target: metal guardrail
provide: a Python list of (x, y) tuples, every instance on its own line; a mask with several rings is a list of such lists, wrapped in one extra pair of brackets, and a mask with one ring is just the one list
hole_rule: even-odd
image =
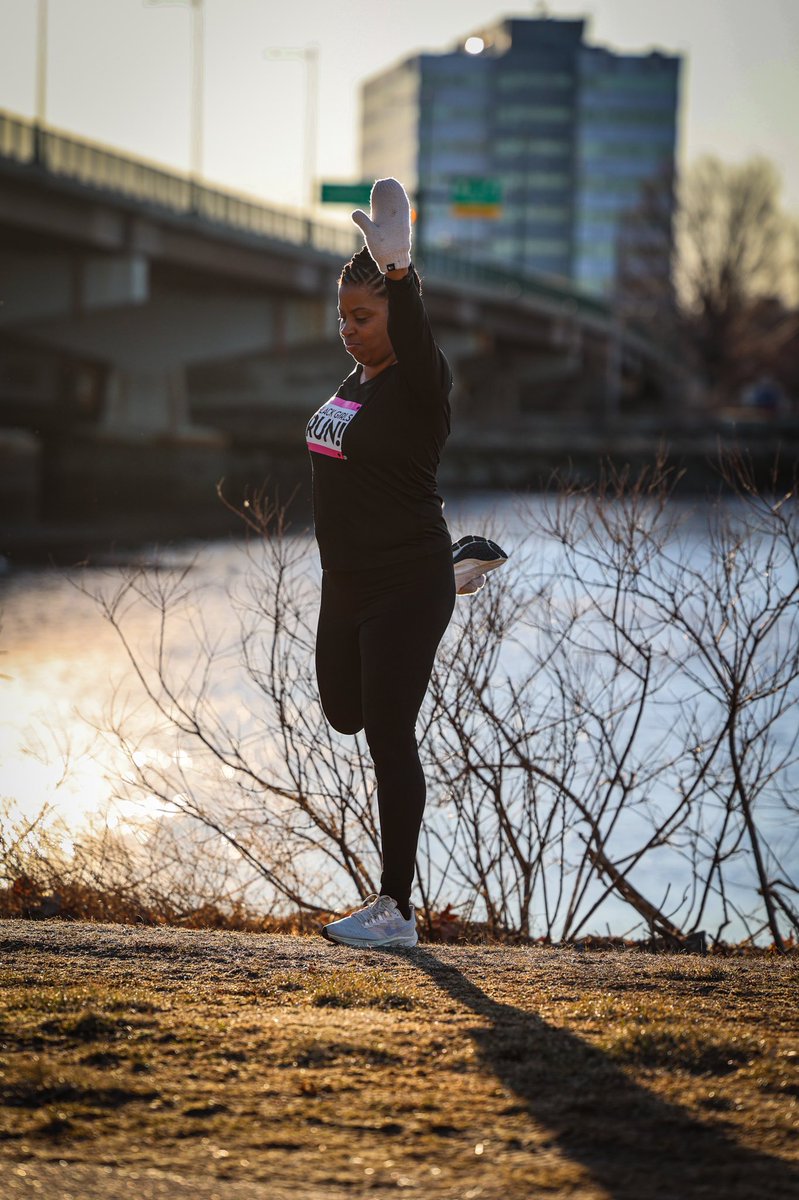
[(0, 157), (37, 167), (53, 175), (69, 178), (86, 186), (175, 213), (189, 215), (261, 236), (347, 257), (356, 249), (360, 239), (356, 232), (309, 219), (292, 210), (276, 208), (238, 194), (209, 186), (140, 159), (120, 154), (106, 147), (50, 129), (0, 110)]
[(575, 290), (567, 284), (560, 285), (544, 276), (516, 273), (490, 263), (467, 259), (434, 249), (425, 249), (420, 258), (426, 274), (444, 280), (488, 286), (501, 291), (511, 300), (526, 296), (557, 304), (575, 315), (580, 314), (608, 320), (612, 314), (611, 306), (600, 298)]

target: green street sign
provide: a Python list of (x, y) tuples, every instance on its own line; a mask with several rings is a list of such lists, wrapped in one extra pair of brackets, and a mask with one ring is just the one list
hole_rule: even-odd
[(496, 179), (477, 177), (462, 177), (452, 181), (450, 199), (455, 215), (468, 216), (498, 216), (501, 210), (502, 193), (501, 182)]
[(321, 203), (341, 203), (362, 205), (369, 205), (372, 186), (372, 182), (336, 183), (321, 183)]

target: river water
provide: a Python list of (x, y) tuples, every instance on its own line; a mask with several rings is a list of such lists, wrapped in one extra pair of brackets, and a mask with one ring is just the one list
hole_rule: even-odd
[[(7, 811), (16, 819), (35, 818), (47, 805), (50, 821), (61, 819), (64, 847), (68, 853), (83, 828), (101, 820), (116, 830), (165, 818), (164, 801), (146, 793), (129, 794), (122, 783), (129, 766), (108, 732), (123, 709), (135, 723), (140, 692), (120, 638), (102, 612), (96, 595), (113, 595), (127, 568), (108, 559), (93, 566), (70, 570), (45, 568), (18, 569), (0, 579), (2, 726), (0, 734), (1, 783)], [(244, 540), (231, 539), (141, 547), (136, 558), (187, 570), (183, 585), (200, 599), (206, 634), (224, 648), (238, 633), (231, 619), (230, 592), (246, 579), (251, 565)], [(448, 502), (446, 512), (454, 538), (466, 532), (487, 532), (501, 540), (511, 555), (528, 533), (529, 516), (546, 501), (495, 493), (464, 495)], [(157, 614), (141, 603), (130, 608), (125, 627), (135, 653), (153, 657), (158, 631)], [(655, 900), (672, 883), (676, 893), (690, 878), (682, 857), (662, 851), (645, 879)], [(683, 549), (700, 561), (707, 550), (704, 514), (693, 502), (674, 501), (684, 505)], [(636, 917), (611, 897), (596, 914), (587, 931), (620, 933), (634, 925)], [(190, 764), (190, 750), (163, 729), (138, 751)], [(171, 631), (171, 662), (179, 671), (182, 657), (189, 664), (197, 647), (197, 629), (189, 622)], [(771, 829), (784, 822), (784, 836), (777, 838), (785, 870), (797, 869), (795, 829), (782, 813), (770, 816)], [(229, 691), (215, 692), (217, 706), (226, 721), (247, 717), (233, 676)], [(308, 586), (317, 587), (318, 571), (309, 530), (292, 535), (307, 552)], [(723, 934), (731, 940), (744, 935), (744, 926), (735, 917)], [(558, 549), (542, 539), (539, 548), (542, 563)], [(711, 909), (707, 929), (720, 920), (719, 911)], [(480, 596), (460, 603), (481, 603)]]

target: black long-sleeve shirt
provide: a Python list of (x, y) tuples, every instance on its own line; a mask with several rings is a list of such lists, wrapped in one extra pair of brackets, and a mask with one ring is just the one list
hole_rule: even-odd
[(452, 544), (442, 513), (443, 503), (437, 489), (436, 471), (450, 428), (451, 369), (433, 336), (414, 267), (400, 280), (386, 279), (388, 298), (388, 335), (398, 361), (362, 384), (360, 363), (307, 424), (306, 439), (312, 464), (314, 525), (323, 569), (340, 570), (387, 566), (422, 557)]

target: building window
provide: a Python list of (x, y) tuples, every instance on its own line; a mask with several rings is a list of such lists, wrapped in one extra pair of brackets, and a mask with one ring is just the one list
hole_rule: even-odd
[(574, 76), (565, 72), (555, 72), (531, 69), (524, 71), (501, 71), (496, 78), (496, 91), (505, 93), (532, 87), (547, 89), (563, 89), (571, 87), (574, 82)]
[(516, 104), (504, 104), (496, 110), (496, 118), (498, 123), (505, 123), (520, 122), (533, 124), (538, 123), (558, 123), (570, 121), (573, 116), (573, 109), (569, 106), (520, 103)]

